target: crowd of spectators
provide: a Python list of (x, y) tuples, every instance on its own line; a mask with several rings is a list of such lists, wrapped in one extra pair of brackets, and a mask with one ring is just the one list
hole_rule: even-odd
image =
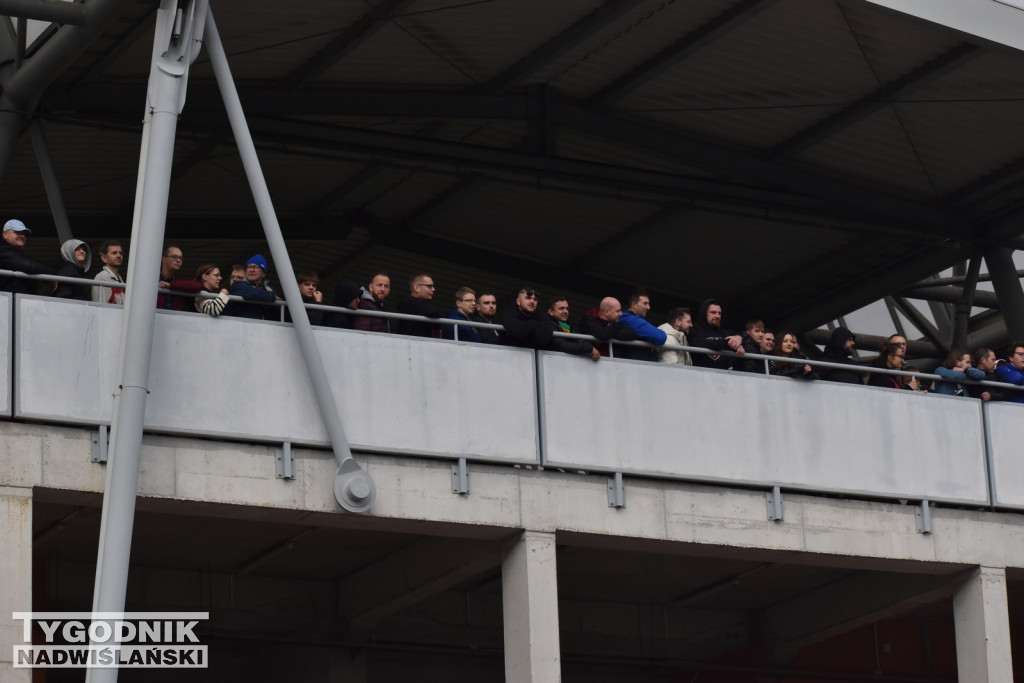
[[(760, 320), (748, 320), (741, 335), (723, 327), (723, 303), (712, 298), (702, 302), (695, 317), (687, 307), (670, 310), (667, 322), (657, 328), (646, 320), (652, 304), (648, 292), (636, 288), (626, 300), (626, 308), (614, 297), (604, 297), (595, 308), (585, 311), (575, 329), (570, 322), (570, 304), (565, 296), (553, 296), (541, 305), (542, 293), (528, 285), (518, 288), (499, 312), (497, 294), (464, 286), (457, 289), (450, 310), (434, 301), (437, 286), (429, 272), (416, 273), (409, 280), (409, 292), (400, 296), (395, 312), (410, 315), (394, 321), (375, 315), (359, 315), (359, 311), (384, 313), (393, 286), (388, 272), (378, 270), (364, 287), (344, 280), (335, 287), (333, 306), (348, 311), (327, 311), (306, 307), (312, 325), (557, 351), (598, 360), (613, 354), (620, 358), (845, 383), (927, 392), (918, 378), (876, 370), (918, 372), (905, 363), (907, 340), (896, 333), (883, 342), (875, 359), (866, 365), (854, 360), (855, 335), (843, 326), (833, 330), (820, 358), (831, 365), (815, 366), (801, 351), (797, 334), (788, 331), (777, 336)], [(268, 280), (268, 262), (256, 253), (243, 264), (234, 264), (226, 288), (219, 265), (201, 264), (192, 279), (182, 275), (185, 255), (177, 245), (168, 245), (162, 253), (156, 307), (176, 311), (193, 310), (211, 316), (278, 319), (279, 312), (269, 305), (280, 299)], [(937, 394), (1024, 403), (1024, 391), (1006, 391), (976, 383), (982, 379), (1024, 386), (1024, 341), (1010, 343), (1005, 361), (990, 349), (955, 348), (935, 372), (940, 378), (930, 389)], [(61, 244), (61, 263), (54, 269), (21, 253), (32, 230), (14, 218), (4, 225), (0, 254), (0, 269), (32, 274), (84, 278), (92, 266), (92, 253), (87, 243), (72, 239)], [(100, 271), (94, 276), (95, 286), (58, 282), (49, 286), (52, 296), (117, 305), (124, 304), (125, 282), (120, 272), (124, 261), (124, 246), (110, 239), (99, 246)], [(295, 274), (303, 304), (325, 304), (317, 273), (302, 271)], [(35, 281), (2, 275), (0, 292), (36, 293)], [(586, 334), (590, 339), (568, 337), (555, 333)], [(706, 349), (708, 353), (691, 352), (679, 346)], [(646, 342), (647, 344), (620, 344), (611, 349), (614, 342)], [(466, 323), (501, 325), (498, 329)]]

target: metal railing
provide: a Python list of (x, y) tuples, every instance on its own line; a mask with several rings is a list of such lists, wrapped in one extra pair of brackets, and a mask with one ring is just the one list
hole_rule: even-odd
[[(769, 363), (778, 363), (800, 365), (868, 374), (877, 374), (916, 378), (920, 380), (947, 382), (951, 381), (933, 373), (915, 372), (875, 367), (858, 363), (844, 364), (806, 358), (790, 358), (786, 356), (746, 353), (742, 356), (730, 350), (712, 350), (707, 348), (667, 343), (661, 346), (648, 342), (636, 340), (632, 341), (612, 340), (605, 342), (589, 335), (556, 331), (553, 336), (607, 344), (609, 348), (609, 357), (614, 358), (614, 346), (642, 347), (653, 351), (668, 350), (764, 361), (765, 373), (747, 373), (755, 376), (770, 375)], [(303, 306), (308, 310), (342, 314), (351, 317), (367, 317), (401, 321), (426, 322), (440, 326), (453, 327), (453, 338), (458, 341), (458, 327), (467, 327), (504, 332), (504, 327), (499, 324), (451, 319), (443, 317), (435, 318), (389, 311), (376, 311), (321, 304), (307, 304)], [(0, 269), (0, 277), (13, 277), (41, 281), (50, 281), (69, 284), (110, 287), (110, 283), (84, 278), (75, 278), (52, 275), (32, 275), (20, 272)], [(957, 383), (968, 385), (977, 385), (1012, 391), (1024, 391), (1024, 386), (988, 380), (965, 379)], [(268, 302), (252, 301), (236, 295), (229, 295), (229, 301), (239, 302), (280, 309), (280, 321), (284, 322), (286, 306), (283, 300)], [(189, 292), (169, 289), (160, 289), (160, 294), (190, 298), (216, 298), (218, 294), (205, 291)], [(125, 284), (117, 288), (126, 288)]]

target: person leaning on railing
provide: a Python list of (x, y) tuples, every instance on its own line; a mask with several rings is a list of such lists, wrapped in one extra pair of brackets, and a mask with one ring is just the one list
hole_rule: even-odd
[(212, 316), (217, 316), (222, 313), (228, 302), (229, 291), (225, 288), (221, 288), (222, 276), (219, 267), (215, 264), (204, 264), (197, 269), (196, 280), (200, 283), (202, 292), (217, 295), (212, 297), (197, 297), (194, 301), (194, 306), (197, 311)]
[[(825, 347), (822, 360), (833, 363), (855, 366), (852, 357), (852, 350), (855, 344), (855, 335), (848, 329), (844, 327), (837, 327), (832, 333), (829, 341)], [(853, 384), (863, 384), (862, 373), (853, 369), (823, 368), (819, 372), (822, 380)]]
[[(996, 368), (995, 372), (999, 380), (1006, 383), (1018, 385), (1024, 385), (1024, 341), (1014, 341), (1009, 345), (1007, 353), (1009, 362)], [(1011, 391), (1010, 401), (1024, 404), (1024, 391)]]
[[(789, 363), (776, 361), (769, 361), (770, 373), (774, 375), (807, 379), (818, 379), (818, 375), (810, 364)], [(783, 332), (774, 355), (787, 358), (808, 360), (796, 347), (797, 339), (795, 334), (788, 332)]]
[[(29, 274), (43, 274), (52, 275), (55, 271), (49, 266), (24, 255), (22, 251), (27, 241), (27, 237), (32, 234), (22, 221), (15, 219), (9, 219), (4, 226), (2, 236), (3, 241), (0, 245), (0, 269), (23, 272)], [(0, 291), (5, 291), (17, 294), (32, 294), (36, 292), (37, 285), (35, 281), (8, 276), (0, 278)]]
[[(973, 354), (973, 366), (984, 373), (983, 381), (1001, 381), (995, 373), (997, 361), (995, 352), (988, 348), (979, 348)], [(985, 400), (1002, 401), (1007, 399), (1007, 390), (975, 384), (969, 384), (966, 388), (971, 397)]]
[(254, 319), (264, 319), (266, 310), (273, 313), (273, 309), (259, 304), (247, 302), (273, 303), (278, 298), (273, 289), (266, 283), (267, 263), (264, 257), (259, 254), (255, 254), (246, 262), (246, 279), (232, 284), (229, 290), (231, 295), (239, 296), (246, 301), (230, 301), (225, 308), (223, 315), (230, 317), (238, 317)]
[(558, 337), (553, 336), (557, 328), (550, 317), (537, 309), (540, 293), (534, 289), (523, 286), (517, 292), (514, 305), (505, 308), (501, 315), (501, 323), (505, 330), (502, 336), (504, 344), (515, 347), (554, 350), (576, 355), (588, 355), (597, 362), (601, 356), (590, 341)]
[[(88, 245), (80, 240), (71, 239), (64, 242), (61, 248), (61, 254), (66, 263), (56, 272), (59, 276), (75, 278), (83, 278), (91, 265), (91, 252)], [(60, 282), (56, 286), (53, 296), (58, 298), (73, 299), (87, 301), (91, 300), (91, 287), (87, 285), (79, 285)]]
[(972, 367), (972, 361), (969, 351), (963, 347), (952, 350), (942, 366), (938, 367), (935, 372), (946, 381), (935, 381), (933, 389), (936, 394), (962, 396), (968, 395), (964, 385), (960, 383), (969, 380), (983, 380), (986, 376), (982, 370)]

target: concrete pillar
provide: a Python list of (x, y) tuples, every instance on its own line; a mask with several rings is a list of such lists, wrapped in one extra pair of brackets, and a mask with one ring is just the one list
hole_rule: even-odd
[(1000, 568), (979, 567), (954, 595), (954, 611), (958, 680), (974, 683), (1010, 683), (1013, 678), (1005, 569)]
[(504, 557), (502, 567), (505, 677), (506, 683), (552, 683), (560, 681), (560, 654), (555, 535), (551, 533), (525, 531)]
[(12, 612), (30, 612), (32, 608), (32, 490), (27, 488), (0, 487), (0, 681), (15, 683), (31, 683), (33, 669), (24, 668), (14, 669), (12, 659), (13, 647), (23, 643), (23, 621), (12, 621)]

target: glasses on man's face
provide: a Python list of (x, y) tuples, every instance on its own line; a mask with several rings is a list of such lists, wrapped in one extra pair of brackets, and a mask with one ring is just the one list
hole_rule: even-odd
[(179, 254), (172, 254), (165, 257), (171, 260), (179, 261), (183, 260), (183, 255)]
[(523, 290), (523, 293), (526, 299), (537, 299), (540, 293), (535, 290)]
[(904, 348), (907, 346), (906, 342), (892, 342), (891, 345), (897, 347)]
[(430, 289), (434, 289), (436, 288), (434, 284), (432, 283), (426, 284), (428, 283), (418, 283), (417, 286), (420, 287), (424, 287)]

